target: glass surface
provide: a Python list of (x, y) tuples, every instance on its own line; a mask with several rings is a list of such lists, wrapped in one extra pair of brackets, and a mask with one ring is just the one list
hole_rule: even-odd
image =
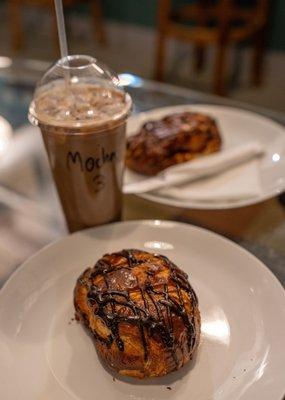
[[(35, 158), (24, 168), (18, 168), (13, 175), (6, 177), (0, 176), (0, 215), (0, 286), (19, 264), (44, 245), (66, 233), (63, 219), (50, 175), (42, 167), (40, 160)], [(275, 198), (260, 204), (235, 210), (221, 211), (187, 211), (152, 203), (134, 196), (124, 196), (124, 219), (170, 219), (187, 222), (208, 228), (230, 238), (254, 254), (265, 263), (285, 286), (285, 229), (284, 206), (280, 198)], [(135, 113), (165, 106), (196, 103), (206, 103), (230, 105), (257, 112), (285, 125), (285, 116), (280, 113), (190, 90), (145, 80), (129, 74), (122, 74), (121, 78), (126, 89), (133, 99)], [(28, 129), (19, 127), (28, 124), (27, 113), (36, 82), (48, 67), (46, 63), (35, 61), (14, 60), (9, 68), (0, 69), (0, 115), (7, 119), (15, 129), (14, 136), (20, 142)], [(2, 187), (12, 190), (8, 194)], [(12, 142), (9, 152), (14, 151)], [(25, 144), (18, 143), (19, 148)], [(4, 162), (4, 157), (0, 164)]]

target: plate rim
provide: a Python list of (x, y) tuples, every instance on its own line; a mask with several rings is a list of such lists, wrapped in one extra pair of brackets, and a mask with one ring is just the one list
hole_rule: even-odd
[(278, 285), (284, 299), (284, 306), (285, 304), (285, 289), (279, 280), (265, 263), (256, 256), (246, 249), (232, 240), (224, 236), (209, 229), (184, 222), (165, 219), (134, 219), (136, 220), (119, 221), (108, 224), (92, 227), (75, 232), (67, 234), (50, 242), (29, 257), (22, 263), (18, 266), (4, 283), (0, 290), (0, 302), (3, 293), (20, 272), (35, 258), (40, 254), (45, 252), (55, 245), (66, 240), (70, 237), (80, 236), (85, 232), (94, 231), (101, 229), (108, 229), (109, 227), (123, 225), (139, 225), (144, 224), (152, 227), (166, 225), (170, 223), (176, 225), (184, 227), (188, 229), (204, 233), (208, 235), (213, 236), (246, 255), (259, 264), (259, 267), (263, 269), (263, 272), (268, 273), (272, 282)]
[[(285, 182), (277, 189), (273, 189), (266, 194), (256, 197), (233, 202), (212, 202), (214, 203), (199, 201), (189, 201), (188, 203), (174, 199), (167, 198), (167, 197), (158, 195), (145, 193), (146, 194), (136, 194), (134, 195), (147, 200), (156, 203), (183, 209), (208, 210), (226, 210), (242, 208), (248, 206), (258, 204), (275, 197), (285, 191)], [(148, 115), (156, 112), (160, 113), (164, 111), (168, 113), (190, 108), (208, 107), (212, 107), (227, 111), (241, 113), (254, 118), (261, 120), (266, 123), (273, 125), (276, 129), (283, 130), (285, 136), (285, 126), (271, 118), (250, 110), (243, 109), (238, 107), (226, 105), (205, 103), (197, 103), (191, 104), (184, 104), (154, 108), (143, 112), (131, 115), (129, 119), (130, 121), (134, 121), (141, 115)], [(127, 127), (127, 138), (129, 135)]]

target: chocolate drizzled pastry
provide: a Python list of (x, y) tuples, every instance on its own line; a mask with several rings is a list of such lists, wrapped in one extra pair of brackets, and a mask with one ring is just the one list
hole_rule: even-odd
[(161, 376), (178, 369), (190, 360), (199, 342), (200, 332), (200, 317), (197, 297), (189, 283), (187, 275), (166, 257), (134, 249), (104, 255), (93, 267), (88, 269), (78, 278), (74, 293), (74, 303), (77, 317), (93, 335), (98, 353), (107, 364), (121, 374), (140, 378)]
[(221, 146), (221, 139), (218, 128), (214, 119), (208, 116), (198, 113), (184, 112), (166, 116), (160, 120), (150, 121), (144, 124), (138, 134), (129, 137), (127, 143), (126, 164), (130, 169), (142, 174), (149, 175), (154, 175), (168, 167), (191, 160), (202, 155), (206, 155), (220, 150)]

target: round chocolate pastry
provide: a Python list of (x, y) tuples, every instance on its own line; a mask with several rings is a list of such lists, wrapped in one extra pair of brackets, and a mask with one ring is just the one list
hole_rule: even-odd
[(218, 128), (214, 119), (204, 114), (188, 112), (183, 112), (170, 115), (159, 120), (146, 122), (137, 134), (129, 137), (127, 142), (126, 163), (127, 167), (139, 173), (147, 175), (154, 175), (168, 167), (177, 164), (189, 161), (200, 156), (210, 154), (219, 151), (222, 143)]
[(197, 298), (187, 279), (187, 274), (170, 261), (167, 257), (138, 250), (123, 250), (119, 252), (105, 255), (92, 267), (88, 269), (78, 278), (74, 293), (74, 301), (77, 317), (88, 329), (93, 335), (98, 353), (107, 364), (121, 374), (139, 378), (161, 376), (178, 369), (190, 360), (199, 343), (200, 331), (200, 316)]

